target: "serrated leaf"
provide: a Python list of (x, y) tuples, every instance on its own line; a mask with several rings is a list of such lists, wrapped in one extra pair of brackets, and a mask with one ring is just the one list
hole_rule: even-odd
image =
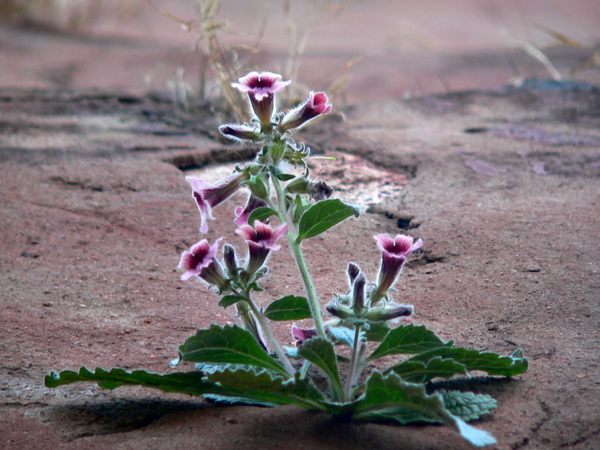
[(439, 390), (438, 393), (442, 396), (446, 409), (456, 416), (466, 421), (476, 420), (486, 414), (490, 414), (492, 410), (497, 407), (497, 401), (489, 395), (485, 394), (477, 394), (470, 392)]
[(267, 207), (259, 207), (252, 211), (248, 218), (248, 223), (253, 224), (255, 220), (258, 220), (264, 222), (270, 217), (276, 214), (276, 211), (271, 208)]
[(310, 238), (318, 235), (322, 233), (341, 222), (352, 215), (358, 217), (360, 211), (359, 208), (345, 203), (338, 199), (330, 199), (317, 202), (305, 211), (300, 219), (299, 226), (298, 240)]
[(376, 342), (380, 342), (384, 340), (387, 335), (391, 330), (390, 325), (386, 322), (368, 322), (370, 328), (364, 332), (364, 336), (367, 341)]
[(244, 296), (231, 294), (232, 295), (226, 295), (219, 301), (218, 305), (223, 307), (226, 308), (240, 301), (244, 301), (247, 299)]
[(198, 329), (195, 335), (188, 338), (178, 349), (182, 360), (192, 362), (205, 362), (225, 364), (242, 364), (260, 367), (272, 370), (284, 376), (289, 377), (287, 371), (263, 349), (250, 332), (235, 325), (222, 327), (213, 324), (207, 329)]
[(495, 439), (488, 433), (470, 426), (460, 418), (453, 415), (446, 409), (440, 394), (427, 395), (423, 385), (410, 383), (402, 381), (400, 377), (393, 373), (385, 376), (380, 372), (374, 371), (368, 381), (363, 400), (356, 406), (353, 417), (355, 419), (384, 420), (394, 420), (400, 423), (408, 423), (407, 421), (423, 420), (423, 416), (426, 421), (444, 423), (460, 433), (463, 437), (476, 446), (483, 446), (496, 443)]
[(267, 318), (276, 321), (299, 320), (310, 318), (312, 317), (310, 307), (306, 298), (292, 295), (288, 295), (272, 302), (267, 308), (264, 313)]
[(466, 366), (450, 358), (444, 359), (439, 356), (425, 362), (410, 359), (387, 369), (384, 373), (386, 374), (392, 372), (400, 376), (405, 381), (417, 383), (426, 383), (437, 377), (444, 378), (450, 378), (458, 374), (466, 375), (467, 371)]
[(69, 370), (59, 372), (53, 371), (45, 377), (45, 386), (54, 387), (79, 382), (96, 382), (101, 388), (112, 389), (126, 385), (139, 385), (160, 390), (166, 392), (174, 392), (199, 396), (212, 392), (219, 392), (221, 389), (213, 383), (203, 380), (204, 375), (201, 371), (183, 372), (178, 372), (166, 374), (158, 374), (140, 370), (128, 371), (118, 368), (114, 368), (109, 371), (98, 367), (93, 372), (83, 366), (78, 372)]
[(459, 363), (465, 365), (468, 371), (473, 371), (477, 370), (486, 372), (489, 375), (505, 376), (510, 377), (521, 374), (527, 371), (528, 366), (528, 362), (525, 358), (517, 356), (503, 356), (496, 353), (487, 351), (483, 352), (457, 347), (445, 347), (430, 350), (414, 356), (406, 361), (428, 361), (436, 357), (450, 358)]
[(343, 396), (343, 390), (340, 376), (337, 364), (336, 356), (333, 344), (325, 338), (315, 337), (304, 342), (298, 349), (298, 354), (302, 357), (319, 367), (326, 375), (330, 381), (334, 395), (341, 399)]
[(396, 354), (414, 354), (433, 349), (449, 347), (453, 345), (452, 341), (445, 343), (432, 331), (428, 329), (423, 325), (416, 325), (411, 324), (400, 326), (390, 331), (383, 340), (379, 346), (367, 359), (368, 362), (384, 356)]
[(327, 410), (323, 404), (324, 398), (320, 391), (316, 388), (310, 379), (300, 379), (299, 374), (293, 379), (285, 379), (267, 370), (250, 368), (242, 369), (224, 369), (207, 374), (206, 379), (211, 382), (219, 385), (229, 397), (236, 399), (246, 399), (279, 405), (293, 404), (310, 409)]

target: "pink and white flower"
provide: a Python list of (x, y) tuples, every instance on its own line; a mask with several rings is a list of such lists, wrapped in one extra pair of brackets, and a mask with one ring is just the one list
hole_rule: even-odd
[(292, 81), (281, 81), (282, 76), (271, 72), (260, 72), (254, 71), (239, 79), (237, 83), (232, 83), (232, 87), (237, 89), (243, 93), (247, 93), (254, 113), (262, 125), (270, 125), (275, 107), (275, 94), (283, 90)]
[(200, 277), (209, 284), (218, 288), (220, 292), (226, 289), (229, 283), (216, 257), (219, 246), (222, 241), (221, 237), (211, 247), (208, 241), (204, 239), (193, 245), (190, 250), (183, 252), (178, 267), (185, 270), (185, 274), (181, 275), (181, 280), (186, 281), (193, 277)]
[(271, 250), (277, 251), (282, 247), (275, 242), (288, 233), (288, 225), (284, 224), (275, 229), (265, 223), (256, 220), (253, 227), (247, 224), (239, 227), (235, 232), (246, 240), (249, 250), (249, 255), (246, 272), (252, 274), (259, 270), (264, 264)]
[(186, 177), (192, 188), (192, 196), (195, 201), (199, 211), (201, 224), (200, 231), (202, 234), (208, 231), (207, 219), (215, 219), (212, 215), (212, 208), (223, 202), (233, 195), (241, 186), (243, 182), (248, 180), (251, 176), (246, 172), (240, 172), (231, 175), (220, 182), (210, 186), (205, 186), (206, 182), (202, 179), (191, 177)]
[(282, 120), (279, 127), (282, 132), (292, 129), (301, 127), (318, 116), (330, 113), (332, 111), (332, 107), (326, 94), (322, 92), (311, 92), (307, 101), (287, 113)]
[(403, 235), (397, 235), (392, 239), (388, 234), (379, 234), (374, 237), (382, 253), (382, 260), (378, 278), (378, 284), (372, 295), (372, 303), (375, 303), (385, 296), (386, 292), (392, 287), (399, 275), (408, 256), (414, 251), (422, 247), (422, 243), (421, 239), (415, 242), (411, 236)]

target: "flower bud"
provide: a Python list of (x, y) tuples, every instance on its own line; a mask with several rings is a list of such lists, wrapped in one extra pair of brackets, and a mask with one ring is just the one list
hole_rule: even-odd
[(365, 317), (367, 320), (374, 321), (388, 321), (399, 317), (406, 316), (410, 316), (413, 314), (414, 310), (413, 306), (409, 305), (390, 304), (385, 306), (381, 308), (371, 308), (368, 312)]
[(353, 286), (353, 298), (352, 302), (353, 311), (356, 317), (361, 317), (365, 309), (365, 286), (367, 281), (366, 277), (364, 273), (360, 272), (354, 281)]
[(261, 136), (256, 129), (245, 124), (244, 125), (236, 124), (224, 124), (219, 127), (219, 130), (223, 136), (230, 139), (241, 142), (259, 142), (263, 140)]
[(341, 305), (336, 301), (330, 303), (326, 306), (326, 310), (331, 314), (341, 319), (351, 319), (355, 317), (354, 313), (352, 309)]
[(350, 262), (348, 265), (347, 272), (349, 279), (350, 285), (351, 287), (354, 282), (354, 281), (359, 274), (361, 273), (361, 269), (360, 268), (357, 264)]
[(295, 108), (287, 113), (282, 120), (280, 127), (281, 132), (300, 127), (304, 125), (320, 115), (331, 113), (332, 107), (326, 94), (321, 92), (311, 92), (308, 100), (303, 104)]
[(223, 248), (224, 262), (226, 268), (230, 276), (230, 277), (234, 277), (237, 272), (238, 267), (237, 266), (237, 262), (234, 247), (226, 243)]

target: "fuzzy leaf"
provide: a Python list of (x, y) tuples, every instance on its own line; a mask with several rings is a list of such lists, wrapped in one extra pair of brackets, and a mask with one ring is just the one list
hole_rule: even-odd
[(236, 295), (232, 294), (230, 295), (226, 295), (219, 301), (218, 305), (223, 307), (226, 308), (240, 301), (242, 301), (246, 300), (246, 297), (240, 295)]
[(260, 207), (252, 211), (248, 218), (248, 223), (253, 224), (256, 219), (263, 222), (271, 216), (276, 214), (276, 211), (271, 208), (267, 207)]
[(446, 408), (454, 415), (466, 421), (476, 420), (486, 414), (488, 414), (497, 407), (497, 400), (486, 394), (477, 394), (470, 392), (439, 390), (438, 393), (441, 394)]
[(450, 358), (459, 363), (465, 365), (468, 371), (473, 371), (477, 370), (486, 372), (489, 375), (493, 375), (510, 377), (521, 374), (527, 371), (528, 366), (528, 362), (523, 356), (522, 351), (517, 351), (510, 356), (503, 356), (493, 352), (483, 352), (457, 347), (454, 348), (445, 347), (433, 349), (414, 356), (406, 361), (421, 361), (425, 362), (437, 357)]
[(354, 341), (354, 331), (346, 327), (329, 327), (328, 330), (329, 333), (333, 339), (335, 344), (345, 344), (352, 348)]
[(467, 371), (466, 366), (451, 359), (444, 359), (440, 357), (435, 357), (426, 362), (409, 359), (386, 370), (385, 374), (392, 372), (400, 376), (405, 381), (417, 383), (426, 383), (437, 377), (445, 378), (449, 378), (459, 374), (466, 375)]
[(310, 318), (312, 317), (308, 301), (305, 297), (296, 296), (292, 295), (288, 295), (272, 302), (267, 308), (264, 313), (267, 318), (276, 321), (299, 320)]
[(192, 362), (207, 362), (225, 364), (242, 364), (261, 367), (275, 371), (285, 377), (289, 376), (286, 370), (263, 349), (249, 331), (243, 329), (236, 325), (221, 327), (212, 323), (209, 329), (198, 329), (195, 335), (188, 338), (178, 349), (182, 360)]
[(384, 340), (387, 335), (391, 330), (390, 325), (386, 322), (368, 322), (370, 328), (364, 332), (364, 336), (367, 341), (380, 342)]
[(367, 359), (368, 362), (384, 356), (396, 354), (413, 354), (422, 352), (433, 349), (451, 347), (454, 343), (451, 341), (445, 343), (432, 331), (428, 329), (423, 325), (417, 325), (410, 324), (408, 325), (403, 325), (391, 330), (383, 340), (379, 346)]
[(338, 199), (331, 199), (320, 201), (313, 205), (305, 211), (300, 220), (299, 227), (298, 240), (310, 238), (318, 235), (322, 233), (341, 222), (352, 215), (358, 217), (360, 210), (356, 207), (345, 203)]
[(353, 417), (355, 419), (384, 420), (394, 420), (400, 423), (407, 423), (411, 421), (426, 421), (443, 423), (450, 426), (475, 446), (483, 446), (496, 443), (495, 439), (488, 433), (470, 426), (460, 418), (453, 415), (446, 409), (441, 394), (427, 395), (423, 385), (404, 382), (394, 373), (385, 376), (380, 372), (374, 371), (368, 381), (363, 400), (356, 406)]
[(96, 382), (101, 388), (112, 389), (126, 385), (139, 385), (160, 390), (166, 392), (174, 392), (199, 396), (208, 393), (222, 390), (210, 382), (203, 380), (204, 375), (201, 371), (183, 372), (178, 372), (166, 374), (157, 374), (140, 370), (128, 371), (118, 368), (114, 368), (109, 371), (97, 367), (94, 372), (84, 367), (77, 371), (66, 370), (59, 373), (53, 371), (45, 377), (45, 386), (54, 387), (79, 382)]
[(322, 369), (331, 382), (334, 393), (341, 398), (343, 389), (337, 363), (336, 355), (333, 344), (325, 338), (315, 337), (304, 342), (298, 349), (299, 355)]
[(207, 380), (220, 386), (226, 394), (233, 401), (248, 399), (254, 403), (259, 402), (266, 404), (279, 405), (294, 404), (308, 409), (325, 410), (323, 395), (314, 385), (310, 379), (299, 379), (299, 375), (294, 379), (286, 380), (270, 371), (252, 368), (242, 368), (240, 369), (225, 369), (212, 372), (206, 375)]

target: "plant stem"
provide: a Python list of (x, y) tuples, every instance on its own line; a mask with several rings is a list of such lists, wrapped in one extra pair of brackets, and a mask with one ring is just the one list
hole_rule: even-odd
[(355, 325), (355, 332), (353, 344), (351, 360), (350, 365), (350, 370), (346, 382), (344, 392), (346, 401), (351, 401), (350, 396), (351, 390), (353, 386), (356, 382), (356, 378), (358, 377), (358, 369), (361, 364), (359, 364), (360, 357), (359, 353), (361, 348), (360, 335), (362, 327), (361, 325)]
[[(295, 231), (287, 233), (288, 241), (294, 258), (302, 279), (309, 302), (311, 313), (318, 336), (327, 339), (323, 323), (321, 310), (315, 288), (301, 249), (301, 243), (297, 243), (297, 236)], [(285, 195), (277, 177), (272, 177), (273, 184), (277, 192), (279, 209), (278, 216), (282, 223), (288, 223), (285, 214)]]
[(295, 370), (281, 345), (274, 335), (269, 324), (264, 315), (259, 309), (251, 298), (249, 291), (246, 295), (247, 301), (265, 336), (271, 347), (282, 363), (287, 372), (293, 377)]

